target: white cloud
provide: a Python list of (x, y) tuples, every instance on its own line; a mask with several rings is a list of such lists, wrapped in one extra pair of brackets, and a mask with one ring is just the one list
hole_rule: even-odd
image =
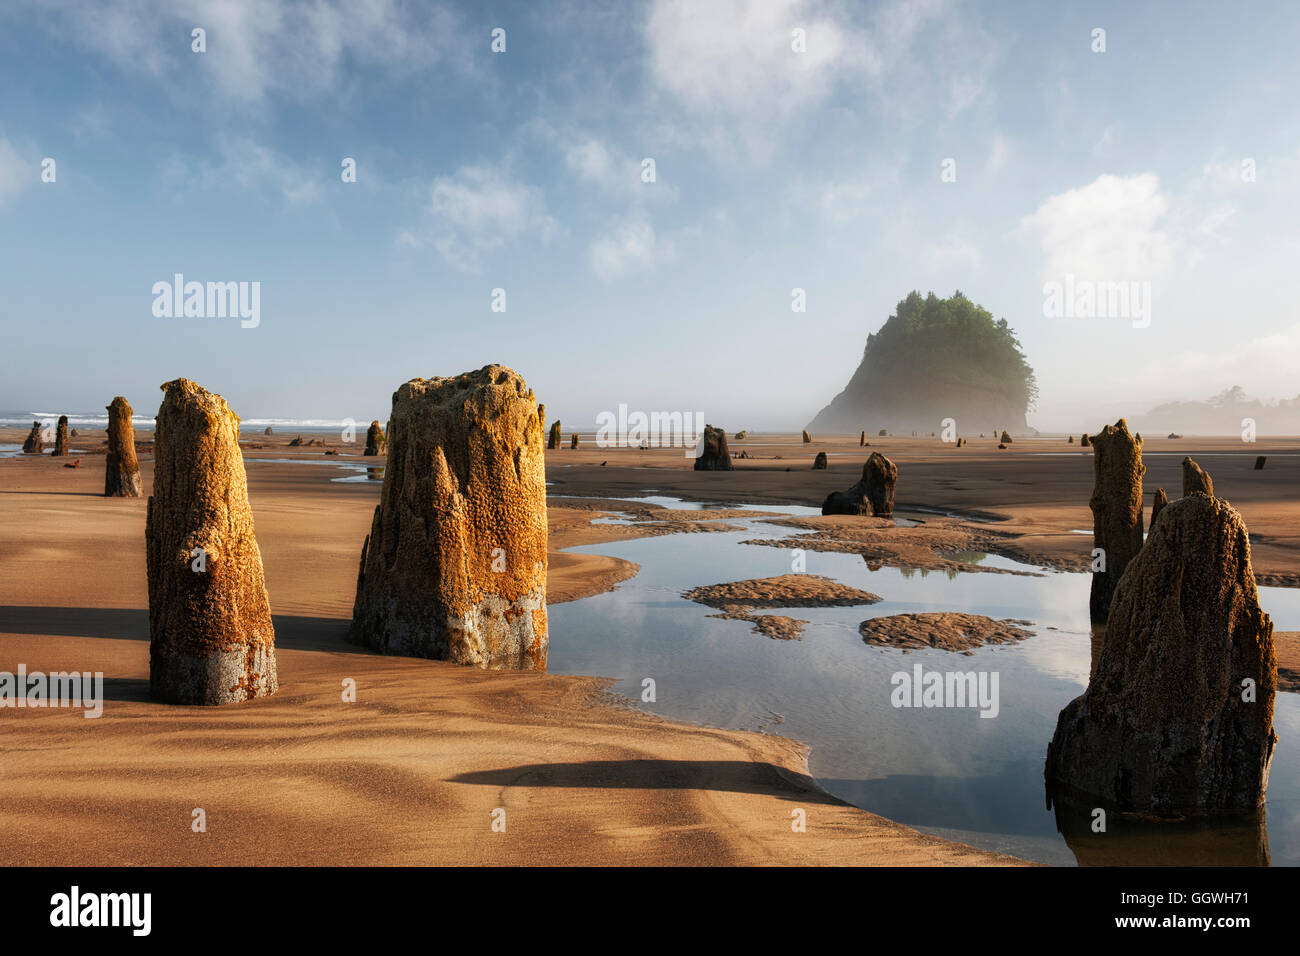
[[(437, 177), (431, 186), (427, 211), (429, 241), (448, 262), (465, 271), (479, 271), (482, 255), (526, 236), (533, 236), (547, 243), (564, 231), (548, 213), (542, 191), (511, 179), (501, 168), (470, 166), (458, 170), (454, 175)], [(425, 241), (412, 230), (404, 230), (398, 237), (399, 245), (421, 244)]]
[(674, 244), (657, 236), (652, 225), (647, 220), (634, 219), (624, 221), (610, 232), (596, 238), (588, 247), (588, 257), (593, 270), (602, 281), (611, 282), (633, 272), (642, 272), (653, 268), (657, 263), (671, 259), (675, 254)]
[(322, 182), (324, 170), (307, 171), (283, 154), (247, 139), (240, 139), (222, 145), (225, 164), (223, 174), (230, 176), (240, 187), (253, 188), (260, 184), (269, 184), (278, 191), (287, 202), (297, 205), (314, 203), (322, 198)]
[(926, 245), (926, 252), (933, 261), (940, 264), (947, 264), (964, 263), (971, 266), (979, 265), (980, 258), (978, 248), (973, 242), (950, 234), (940, 241)]
[(829, 221), (850, 222), (870, 213), (872, 200), (879, 196), (882, 184), (881, 180), (868, 176), (857, 177), (829, 182), (821, 190), (819, 201), (822, 216)]
[(642, 163), (646, 156), (633, 154), (612, 144), (607, 138), (591, 133), (580, 122), (572, 123), (563, 121), (556, 123), (541, 117), (535, 117), (523, 125), (526, 133), (557, 152), (567, 169), (578, 182), (591, 185), (608, 196), (633, 203), (678, 199), (679, 188), (666, 180), (657, 167), (655, 182), (642, 182)]
[[(697, 111), (748, 114), (756, 108), (780, 114), (822, 99), (834, 84), (831, 67), (846, 48), (846, 32), (809, 0), (712, 0), (707, 4), (684, 0), (656, 0), (645, 24), (652, 74), (660, 86)], [(796, 53), (792, 48), (792, 31), (797, 27), (806, 33), (806, 53)]]
[(1021, 218), (1021, 230), (1038, 235), (1045, 257), (1044, 277), (1057, 279), (1068, 274), (1087, 280), (1147, 279), (1168, 269), (1174, 260), (1176, 242), (1167, 230), (1171, 199), (1161, 190), (1159, 178), (1150, 172), (1126, 177), (1104, 174), (1091, 183), (1047, 198), (1033, 213)]
[(988, 155), (985, 164), (985, 173), (994, 174), (1002, 170), (1013, 156), (1012, 144), (1000, 135), (995, 135), (990, 142)]
[(1269, 334), (1222, 345), (1212, 351), (1188, 350), (1159, 355), (1148, 362), (1142, 374), (1143, 379), (1165, 383), (1174, 386), (1192, 381), (1211, 383), (1214, 388), (1225, 382), (1245, 382), (1260, 390), (1288, 398), (1300, 391), (1295, 381), (1295, 369), (1300, 366), (1300, 322)]
[(39, 167), (23, 159), (6, 138), (0, 137), (0, 206), (28, 185), (38, 180), (38, 171)]
[[(988, 78), (1002, 52), (1003, 42), (984, 32), (954, 0), (896, 0), (871, 7), (834, 0), (653, 0), (644, 30), (650, 86), (684, 109), (678, 122), (662, 124), (685, 146), (702, 146), (721, 158), (741, 156), (762, 161), (784, 144), (800, 143), (797, 121), (815, 116), (818, 108), (843, 93), (837, 104), (854, 113), (878, 113), (912, 126), (941, 106), (950, 118), (989, 99)], [(793, 30), (805, 31), (806, 53), (792, 50)]]
[(332, 170), (324, 166), (312, 168), (300, 164), (286, 155), (246, 137), (223, 138), (220, 147), (220, 159), (216, 162), (179, 154), (170, 155), (163, 161), (160, 171), (161, 178), (178, 186), (216, 190), (233, 185), (249, 191), (271, 189), (290, 205), (310, 205), (324, 198), (324, 183)]
[[(171, 0), (163, 5), (147, 0), (108, 0), (90, 5), (78, 0), (40, 0), (29, 5), (51, 30), (105, 57), (121, 69), (165, 81), (169, 88), (184, 88), (189, 78), (200, 78), (233, 102), (256, 102), (271, 94), (302, 98), (339, 89), (345, 68), (366, 65), (399, 74), (450, 61), (465, 69), (471, 61), (456, 28), (456, 18), (447, 6), (408, 5), (398, 0), (315, 0), (311, 4), (284, 0)], [(207, 52), (191, 51), (191, 29), (205, 29)]]

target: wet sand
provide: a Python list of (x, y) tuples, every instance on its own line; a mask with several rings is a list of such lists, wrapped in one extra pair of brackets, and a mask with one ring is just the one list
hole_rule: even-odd
[[(533, 673), (485, 672), (432, 661), (379, 656), (345, 643), (360, 550), (378, 496), (379, 482), (336, 483), (337, 471), (314, 464), (248, 463), (250, 494), (277, 630), (280, 689), (273, 697), (224, 708), (184, 708), (148, 699), (148, 617), (142, 541), (146, 500), (102, 499), (102, 458), (89, 457), (79, 469), (48, 458), (0, 460), (0, 669), (104, 671), (107, 700), (102, 718), (88, 720), (72, 709), (5, 710), (4, 802), (0, 802), (0, 864), (70, 865), (423, 864), (779, 864), (1000, 865), (1020, 862), (919, 833), (829, 797), (807, 776), (806, 747), (779, 736), (711, 729), (667, 721), (603, 691), (606, 680)], [(597, 592), (636, 569), (622, 561), (563, 556), (548, 587), (553, 601)], [(552, 509), (553, 547), (579, 542), (589, 509)], [(205, 811), (207, 832), (191, 830), (194, 809)], [(356, 681), (356, 703), (343, 701), (344, 680)], [(146, 493), (151, 485), (151, 461), (142, 461)]]
[[(1016, 861), (918, 833), (827, 797), (808, 777), (805, 748), (777, 736), (702, 728), (663, 720), (601, 690), (601, 679), (477, 671), (436, 662), (378, 656), (344, 643), (360, 553), (381, 482), (331, 482), (343, 472), (313, 462), (375, 464), (351, 447), (287, 448), (288, 436), (250, 438), (244, 456), (302, 460), (296, 464), (247, 463), (250, 493), (277, 629), (282, 690), (272, 698), (217, 710), (171, 707), (148, 700), (148, 623), (143, 554), (144, 500), (103, 499), (102, 432), (82, 431), (71, 447), (90, 452), (79, 469), (47, 457), (0, 460), (0, 668), (103, 670), (108, 680), (106, 713), (96, 721), (62, 710), (7, 710), (0, 863), (521, 863), (993, 864)], [(1019, 441), (1003, 452), (988, 438), (957, 449), (933, 439), (872, 438), (868, 450), (849, 439), (801, 444), (796, 436), (753, 436), (731, 446), (752, 456), (731, 472), (693, 472), (682, 452), (596, 449), (584, 433), (584, 448), (549, 453), (551, 546), (548, 600), (555, 603), (606, 590), (637, 571), (627, 561), (555, 550), (644, 534), (709, 533), (729, 511), (659, 513), (643, 505), (644, 523), (590, 525), (612, 503), (561, 500), (664, 494), (725, 505), (741, 502), (818, 505), (829, 491), (853, 484), (869, 451), (881, 450), (901, 466), (897, 506), (982, 514), (993, 523), (957, 522), (999, 537), (1007, 553), (1058, 566), (1079, 566), (1091, 548), (1087, 500), (1092, 484), (1091, 455), (1061, 441)], [(1176, 498), (1181, 455), (1197, 457), (1252, 529), (1256, 573), (1270, 583), (1300, 583), (1300, 456), (1300, 441), (1188, 440), (1147, 442), (1148, 496), (1161, 484)], [(1300, 639), (1279, 640), (1279, 658), (1300, 670)], [(190, 831), (195, 806), (207, 813), (208, 833)], [(357, 681), (357, 703), (341, 701), (343, 679)], [(828, 471), (810, 470), (817, 450), (831, 455)], [(791, 831), (796, 809), (807, 812), (807, 833)], [(492, 812), (504, 807), (506, 831), (492, 832)], [(0, 441), (20, 444), (26, 430), (8, 429)], [(1272, 455), (1264, 472), (1249, 468), (1256, 454)], [(152, 463), (142, 459), (147, 493)]]

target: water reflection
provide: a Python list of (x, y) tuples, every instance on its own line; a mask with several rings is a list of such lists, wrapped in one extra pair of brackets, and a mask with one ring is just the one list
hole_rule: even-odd
[(1132, 814), (1110, 813), (1101, 818), (1096, 808), (1049, 795), (1049, 809), (1054, 809), (1056, 826), (1080, 866), (1169, 866), (1173, 867), (1212, 866), (1271, 866), (1266, 817), (1262, 810), (1247, 814), (1190, 815), (1179, 819), (1151, 819)]
[[(1109, 837), (1091, 833), (1090, 807), (1084, 807), (1082, 826), (1044, 801), (1043, 756), (1062, 707), (1085, 690), (1105, 633), (1091, 630), (1087, 611), (1090, 574), (1046, 572), (1039, 576), (987, 573), (930, 574), (906, 572), (859, 553), (806, 552), (807, 571), (883, 596), (880, 604), (845, 608), (792, 608), (779, 611), (809, 622), (800, 642), (774, 641), (752, 632), (748, 623), (712, 618), (710, 609), (682, 599), (681, 592), (699, 585), (790, 573), (792, 549), (742, 544), (758, 537), (791, 537), (791, 529), (748, 518), (745, 531), (658, 536), (571, 549), (625, 558), (641, 566), (640, 573), (611, 592), (548, 608), (551, 637), (549, 668), (556, 673), (610, 675), (633, 706), (672, 718), (723, 727), (778, 732), (811, 745), (810, 772), (824, 789), (864, 809), (944, 837), (1050, 864), (1158, 863), (1165, 859), (1300, 865), (1300, 697), (1280, 694), (1274, 720), (1279, 739), (1270, 779), (1268, 839), (1252, 821), (1211, 820), (1154, 828), (1132, 819), (1108, 821)], [(970, 656), (863, 646), (857, 626), (870, 617), (948, 610), (1034, 621), (1035, 637), (1016, 644), (979, 648)], [(890, 704), (892, 674), (919, 662), (927, 669), (1000, 672), (1001, 711), (997, 719), (983, 719), (971, 709), (897, 709)], [(1300, 589), (1262, 588), (1261, 601), (1282, 630), (1300, 627)], [(1045, 571), (997, 556), (967, 557), (984, 568)], [(641, 680), (650, 675), (658, 682), (658, 703), (641, 702)]]
[[(1047, 807), (1054, 812), (1055, 825), (1080, 866), (1161, 866), (1180, 867), (1203, 866), (1271, 866), (1265, 809), (1247, 813), (1191, 813), (1173, 817), (1109, 811), (1085, 797), (1049, 783), (1045, 787)], [(1106, 637), (1106, 624), (1091, 625), (1089, 681), (1095, 676)]]

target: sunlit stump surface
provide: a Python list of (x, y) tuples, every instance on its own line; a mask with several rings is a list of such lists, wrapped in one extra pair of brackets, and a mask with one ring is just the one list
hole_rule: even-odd
[(518, 374), (503, 366), (492, 365), (452, 378), (415, 379), (394, 392), (381, 499), (362, 550), (349, 640), (383, 652), (446, 660), (482, 668), (545, 669), (548, 643), (546, 610), (547, 526), (543, 431), (536, 397)]
[(246, 475), (239, 444), (239, 420), (223, 398), (183, 378), (162, 385), (165, 395), (157, 417), (153, 493), (148, 500), (146, 523), (146, 562), (149, 596), (151, 693), (160, 700), (183, 704), (227, 704), (274, 693), (278, 685), (273, 628), (262, 562), (248, 500)]

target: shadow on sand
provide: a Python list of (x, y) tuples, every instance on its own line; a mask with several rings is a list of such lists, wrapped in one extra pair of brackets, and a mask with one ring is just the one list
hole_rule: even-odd
[(451, 782), (490, 786), (523, 786), (601, 789), (667, 789), (720, 791), (797, 798), (804, 802), (827, 805), (847, 805), (840, 800), (821, 791), (809, 777), (766, 762), (630, 759), (618, 760), (523, 765), (463, 773), (451, 778)]
[[(149, 637), (149, 617), (146, 609), (120, 609), (0, 606), (0, 633), (148, 641)], [(350, 621), (346, 619), (320, 618), (273, 614), (276, 648), (288, 650), (323, 651), (371, 655), (370, 649), (347, 643), (345, 639)]]

